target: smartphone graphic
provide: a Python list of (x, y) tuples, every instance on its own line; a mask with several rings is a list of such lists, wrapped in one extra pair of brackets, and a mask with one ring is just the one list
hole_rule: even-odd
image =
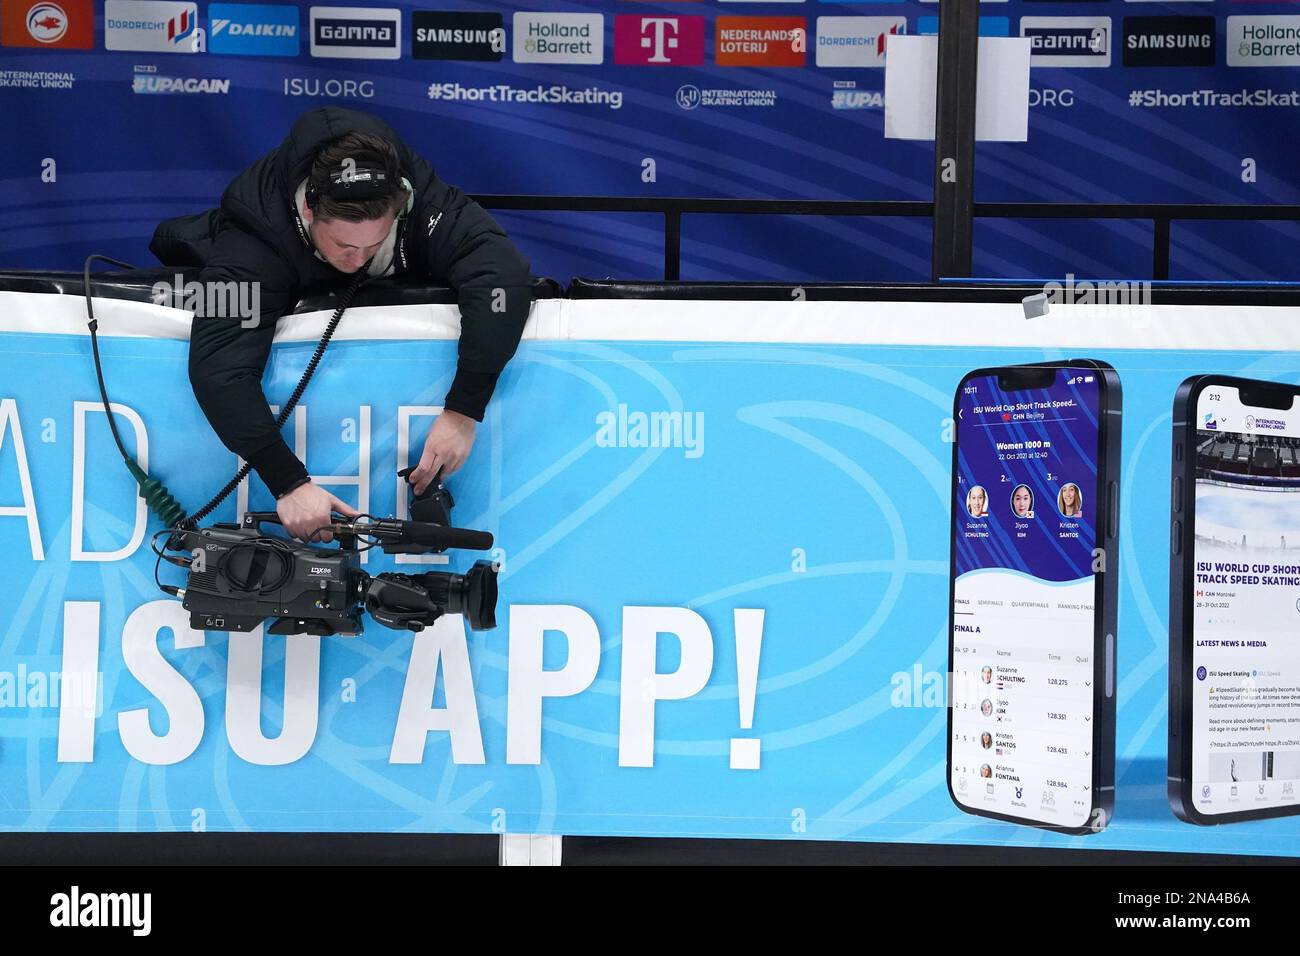
[(1300, 563), (1300, 386), (1205, 374), (1187, 379), (1175, 395), (1172, 445), (1168, 793), (1171, 808), (1180, 819), (1201, 825), (1300, 813)]
[(1117, 373), (1102, 361), (1075, 359), (1060, 362), (975, 370), (963, 377), (955, 396), (949, 654), (948, 786), (956, 806), (973, 814), (1080, 834), (1101, 831), (1113, 813), (1118, 507), (1121, 389)]

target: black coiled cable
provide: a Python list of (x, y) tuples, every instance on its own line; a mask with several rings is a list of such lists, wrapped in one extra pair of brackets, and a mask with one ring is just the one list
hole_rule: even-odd
[[(306, 389), (346, 309), (368, 275), (369, 262), (365, 264), (354, 276), (347, 288), (340, 296), (338, 304), (322, 336), (297, 385), (277, 417), (276, 425), (278, 430), (284, 426)], [(230, 495), (251, 471), (252, 465), (246, 461), (225, 486), (206, 504), (176, 524), (179, 529), (192, 530)]]

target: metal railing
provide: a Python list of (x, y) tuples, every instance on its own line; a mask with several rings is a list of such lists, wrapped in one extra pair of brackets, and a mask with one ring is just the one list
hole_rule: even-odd
[[(474, 197), (484, 207), (496, 210), (637, 213), (662, 215), (664, 226), (664, 280), (680, 281), (682, 217), (689, 214), (909, 217), (933, 218), (934, 204), (922, 201), (870, 201), (604, 197), (582, 196), (541, 196), (489, 194)], [(1176, 221), (1210, 220), (1227, 221), (1300, 221), (1300, 205), (1235, 204), (1231, 205), (1195, 204), (1052, 203), (1044, 202), (1006, 203), (976, 202), (972, 213), (975, 219), (1145, 220), (1154, 224), (1151, 279), (1169, 279), (1171, 224)]]

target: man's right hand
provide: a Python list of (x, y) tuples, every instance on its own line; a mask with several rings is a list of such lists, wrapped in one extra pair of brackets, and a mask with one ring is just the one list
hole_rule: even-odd
[(276, 501), (276, 511), (283, 525), (290, 534), (302, 540), (316, 543), (332, 541), (332, 534), (328, 531), (321, 531), (313, 537), (313, 533), (330, 524), (332, 520), (331, 512), (335, 511), (350, 517), (358, 516), (360, 512), (323, 489), (307, 481)]

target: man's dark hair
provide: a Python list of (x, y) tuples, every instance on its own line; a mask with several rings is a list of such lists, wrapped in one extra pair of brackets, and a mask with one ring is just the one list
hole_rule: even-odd
[[(314, 217), (323, 220), (342, 220), (353, 222), (377, 219), (389, 213), (398, 213), (406, 204), (409, 194), (402, 181), (399, 157), (393, 144), (381, 136), (364, 132), (350, 132), (334, 140), (320, 151), (313, 162), (309, 178), (309, 190), (314, 190), (318, 198), (312, 209)], [(344, 201), (332, 198), (328, 194), (332, 174), (336, 176), (347, 158), (353, 160), (357, 167), (382, 169), (391, 188), (387, 195), (366, 200)]]

